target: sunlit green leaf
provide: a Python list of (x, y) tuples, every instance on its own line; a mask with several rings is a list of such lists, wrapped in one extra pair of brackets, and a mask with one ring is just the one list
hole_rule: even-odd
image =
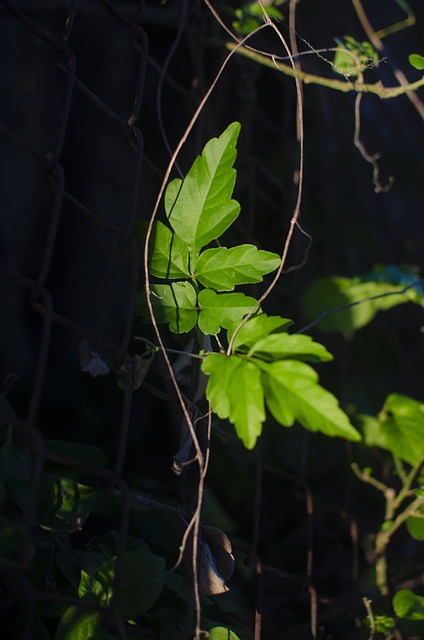
[(263, 383), (265, 392), (266, 404), (277, 421), (284, 426), (292, 426), (295, 420), (311, 431), (318, 431), (329, 436), (338, 436), (355, 441), (360, 440), (360, 435), (350, 422), (347, 416), (340, 408), (337, 400), (333, 395), (318, 384), (318, 375), (310, 366), (302, 362), (291, 360), (286, 360), (270, 363), (258, 362), (263, 372)]
[[(184, 242), (164, 224), (159, 221), (155, 221), (152, 228), (152, 232), (149, 241), (149, 270), (150, 274), (156, 277), (168, 279), (177, 279), (186, 278), (190, 276), (188, 263), (189, 261), (187, 248)], [(145, 237), (147, 230), (147, 223), (140, 225), (141, 230), (138, 234), (142, 248), (144, 248)]]
[(236, 285), (249, 284), (261, 282), (264, 276), (278, 268), (281, 258), (276, 254), (267, 251), (259, 250), (253, 245), (245, 244), (228, 249), (223, 247), (208, 249), (200, 254), (196, 267), (196, 278), (205, 286), (220, 291), (232, 291)]
[(299, 334), (291, 335), (287, 333), (273, 333), (262, 338), (252, 345), (249, 351), (248, 356), (250, 357), (254, 355), (271, 361), (283, 359), (293, 359), (317, 361), (331, 361), (333, 357), (322, 344), (313, 341), (311, 337)]
[(333, 65), (334, 71), (347, 77), (356, 77), (363, 73), (368, 67), (378, 67), (378, 56), (370, 42), (359, 42), (351, 36), (344, 36), (343, 40), (338, 42), (339, 46), (335, 54)]
[(411, 591), (406, 589), (404, 589), (397, 592), (394, 597), (392, 602), (395, 614), (400, 618), (405, 618), (411, 620), (424, 620), (424, 597), (417, 595)]
[[(170, 330), (175, 333), (185, 333), (189, 331), (196, 325), (197, 319), (197, 297), (196, 290), (190, 282), (186, 281), (167, 284), (157, 284), (151, 285), (152, 294), (150, 299), (153, 307), (156, 322), (161, 323), (169, 323)], [(150, 322), (150, 318), (144, 293), (139, 293), (136, 298), (136, 313), (141, 316), (142, 320), (146, 322)]]
[(418, 511), (418, 515), (408, 517), (406, 524), (409, 533), (414, 540), (420, 541), (424, 541), (424, 505), (421, 505)]
[[(165, 200), (166, 212), (170, 223), (173, 229), (186, 246), (191, 256), (191, 268), (195, 267), (198, 254), (201, 248), (220, 236), (232, 224), (239, 214), (240, 206), (236, 201), (231, 199), (237, 172), (232, 167), (236, 157), (236, 144), (240, 129), (240, 123), (234, 122), (228, 126), (219, 138), (213, 138), (205, 145), (202, 154), (198, 156), (181, 184), (173, 182), (168, 188), (172, 191)], [(178, 194), (170, 209), (171, 202), (179, 189)]]
[(215, 335), (219, 332), (221, 328), (227, 328), (235, 322), (239, 322), (256, 305), (256, 300), (241, 293), (217, 293), (209, 289), (204, 289), (199, 293), (198, 300), (200, 309), (198, 321), (198, 328), (206, 335)]
[[(235, 337), (233, 344), (233, 349), (236, 350), (244, 346), (247, 350), (260, 340), (276, 330), (281, 331), (286, 331), (293, 321), (288, 319), (277, 316), (271, 316), (263, 313), (249, 319), (241, 328)], [(238, 324), (230, 327), (228, 333), (228, 341), (231, 338)]]
[(208, 632), (208, 636), (209, 640), (239, 640), (239, 638), (234, 632), (227, 628), (223, 627), (212, 627)]
[(417, 464), (424, 453), (424, 404), (409, 397), (398, 394), (391, 394), (387, 398), (385, 403), (377, 418), (369, 416), (359, 416), (363, 427), (365, 443), (369, 446), (377, 446), (389, 451), (399, 458), (413, 465)]
[(212, 354), (204, 359), (202, 366), (203, 372), (210, 376), (206, 392), (207, 398), (211, 403), (213, 411), (221, 418), (227, 418), (235, 427), (237, 434), (247, 448), (252, 450), (262, 430), (262, 424), (265, 419), (265, 414), (263, 392), (261, 381), (261, 372), (253, 363), (235, 356), (227, 356), (223, 354)]
[(225, 419), (229, 417), (231, 409), (230, 404), (230, 396), (228, 390), (229, 384), (235, 371), (241, 364), (242, 360), (234, 356), (229, 357), (221, 353), (219, 354), (211, 354), (205, 357), (202, 362), (201, 368), (203, 372), (210, 377), (208, 382), (206, 394), (209, 401), (211, 402), (213, 410), (220, 418)]
[(415, 54), (410, 54), (408, 58), (411, 65), (415, 68), (419, 70), (424, 70), (424, 56), (414, 53)]
[[(317, 324), (318, 328), (324, 331), (338, 331), (342, 332), (361, 329), (373, 319), (377, 312), (387, 310), (397, 305), (412, 302), (424, 306), (424, 298), (419, 284), (412, 286), (417, 277), (409, 273), (402, 274), (404, 278), (399, 277), (400, 271), (387, 268), (386, 270), (351, 279), (338, 276), (316, 279), (307, 290), (303, 302), (303, 310), (307, 320), (317, 320), (322, 313), (324, 316)], [(411, 286), (408, 290), (402, 293), (407, 286)]]
[(106, 632), (102, 627), (100, 622), (101, 618), (100, 614), (74, 606), (68, 608), (62, 616), (57, 627), (53, 640), (113, 640), (114, 636)]

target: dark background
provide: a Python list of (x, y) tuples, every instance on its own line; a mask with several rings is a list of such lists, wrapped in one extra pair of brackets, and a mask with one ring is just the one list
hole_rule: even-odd
[[(190, 476), (179, 481), (171, 471), (172, 457), (178, 447), (180, 417), (174, 404), (157, 397), (147, 385), (135, 393), (128, 421), (129, 437), (123, 444), (123, 395), (113, 375), (94, 379), (80, 371), (78, 351), (82, 339), (89, 339), (94, 350), (112, 353), (118, 364), (139, 349), (132, 336), (154, 337), (151, 328), (133, 320), (134, 293), (142, 287), (136, 247), (130, 236), (136, 219), (149, 219), (170, 156), (226, 55), (226, 35), (202, 2), (105, 2), (92, 0), (78, 3), (63, 44), (65, 20), (75, 6), (68, 2), (0, 2), (0, 262), (0, 380), (19, 419), (47, 438), (101, 445), (113, 467), (119, 453), (126, 452), (122, 476), (132, 489), (185, 505), (190, 491)], [(305, 323), (301, 300), (308, 284), (322, 275), (354, 276), (370, 271), (375, 264), (423, 266), (423, 120), (406, 96), (388, 100), (365, 94), (362, 103), (361, 138), (370, 154), (380, 153), (381, 180), (395, 179), (388, 193), (375, 193), (371, 169), (353, 145), (355, 94), (342, 94), (321, 86), (304, 86), (305, 180), (301, 224), (314, 240), (305, 265), (285, 275), (265, 304), (266, 312), (293, 318), (297, 327)], [(325, 638), (356, 638), (355, 617), (364, 617), (360, 597), (374, 593), (366, 557), (367, 538), (381, 523), (383, 505), (377, 494), (354, 481), (349, 466), (351, 459), (369, 461), (384, 469), (384, 455), (346, 448), (344, 443), (306, 434), (300, 427), (285, 431), (270, 421), (257, 449), (264, 466), (261, 525), (258, 551), (263, 563), (287, 572), (288, 577), (267, 575), (264, 585), (264, 638), (309, 638), (310, 593), (294, 576), (305, 576), (308, 552), (313, 554), (312, 582), (319, 596), (319, 621)], [(233, 119), (241, 122), (235, 196), (243, 208), (239, 219), (227, 234), (228, 245), (246, 242), (281, 253), (297, 192), (292, 179), (298, 163), (295, 89), (293, 79), (234, 55), (190, 135), (172, 175), (185, 172), (209, 138), (220, 134)], [(310, 332), (334, 353), (335, 361), (322, 367), (320, 380), (346, 405), (375, 415), (389, 393), (396, 392), (423, 399), (423, 309), (410, 303), (378, 315), (371, 325), (350, 336)], [(242, 555), (251, 538), (254, 512), (255, 463), (239, 444), (213, 439), (204, 519), (225, 529)], [(329, 48), (344, 34), (367, 40), (349, 0), (302, 1), (297, 6), (298, 48)], [(412, 82), (421, 75), (407, 63), (409, 53), (423, 53), (424, 4), (410, 0), (417, 24), (385, 38), (385, 56), (378, 69), (366, 71), (366, 80), (394, 87), (393, 67), (400, 68)], [(230, 590), (238, 612), (231, 615), (252, 628), (255, 593), (253, 571), (237, 566)], [(134, 518), (133, 529), (175, 559), (181, 530), (161, 524), (160, 515), (141, 524)], [(418, 544), (397, 536), (393, 579), (397, 584), (424, 571)], [(370, 23), (378, 30), (405, 17), (396, 2), (374, 0), (364, 4)], [(161, 358), (156, 359), (146, 383), (172, 395)], [(330, 66), (313, 54), (300, 58), (303, 69), (335, 78)], [(269, 28), (254, 40), (257, 47), (283, 55), (282, 46)], [(287, 266), (301, 263), (308, 241), (296, 231)], [(88, 524), (94, 538), (117, 524), (100, 511)], [(214, 7), (230, 27), (233, 10), (243, 3), (215, 2)], [(306, 516), (306, 481), (314, 499), (314, 515)], [(279, 26), (287, 39), (288, 5), (279, 7), (287, 20)], [(352, 521), (359, 529), (360, 544), (352, 546)]]

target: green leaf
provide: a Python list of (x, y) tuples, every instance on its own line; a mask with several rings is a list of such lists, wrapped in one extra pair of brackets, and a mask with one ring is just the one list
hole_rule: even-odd
[(333, 69), (338, 73), (347, 77), (356, 77), (363, 73), (368, 67), (378, 67), (378, 56), (372, 45), (368, 42), (359, 42), (351, 36), (344, 36), (343, 41), (338, 41), (339, 47), (336, 51), (333, 64)]
[[(293, 321), (279, 316), (268, 316), (265, 312), (249, 319), (241, 328), (238, 332), (234, 340), (233, 346), (233, 350), (242, 349), (244, 346), (246, 351), (253, 346), (256, 342), (277, 330), (282, 331), (286, 331)], [(237, 322), (229, 328), (228, 335), (229, 342), (239, 323)]]
[(205, 286), (220, 291), (232, 291), (236, 285), (257, 283), (263, 281), (263, 276), (277, 269), (280, 263), (280, 258), (277, 254), (257, 249), (254, 245), (246, 244), (227, 249), (223, 247), (208, 249), (201, 253), (197, 261), (195, 277)]
[(220, 332), (221, 327), (227, 328), (236, 322), (240, 322), (245, 315), (256, 305), (256, 300), (241, 293), (217, 293), (209, 289), (204, 289), (199, 293), (198, 302), (200, 309), (198, 324), (200, 330), (206, 335), (215, 335)]
[[(307, 320), (316, 320), (322, 313), (332, 312), (319, 320), (318, 327), (323, 331), (336, 331), (341, 332), (357, 330), (365, 326), (373, 319), (377, 312), (387, 310), (395, 306), (409, 302), (414, 302), (423, 306), (423, 297), (419, 286), (413, 287), (402, 293), (405, 287), (416, 281), (416, 277), (409, 274), (403, 274), (408, 280), (397, 278), (397, 283), (393, 281), (393, 270), (388, 270), (352, 279), (337, 276), (317, 279), (307, 290), (303, 302), (303, 310)], [(391, 294), (371, 300), (365, 299), (376, 296), (380, 296), (383, 294)], [(338, 308), (354, 304), (343, 310)]]
[(220, 137), (211, 139), (206, 145), (201, 155), (197, 157), (182, 183), (172, 182), (168, 188), (171, 192), (166, 196), (165, 205), (168, 219), (174, 231), (186, 246), (191, 256), (191, 267), (193, 270), (200, 249), (213, 240), (219, 238), (226, 229), (232, 224), (239, 214), (240, 206), (236, 201), (231, 199), (236, 177), (236, 171), (232, 167), (236, 157), (236, 144), (240, 129), (240, 123), (234, 122), (222, 133)]
[(409, 533), (414, 540), (420, 541), (424, 541), (424, 505), (421, 505), (419, 509), (418, 508), (419, 515), (415, 516), (411, 516), (407, 518), (406, 525)]
[(395, 614), (400, 618), (405, 618), (411, 620), (424, 620), (424, 597), (416, 595), (410, 590), (405, 589), (397, 592), (394, 597), (392, 603)]
[(409, 397), (398, 394), (392, 394), (387, 397), (384, 405), (377, 418), (364, 415), (360, 416), (364, 434), (365, 443), (369, 446), (377, 446), (387, 450), (402, 460), (412, 465), (418, 464), (424, 452), (424, 404)]
[(100, 622), (101, 618), (100, 613), (94, 613), (74, 606), (67, 609), (60, 620), (53, 640), (108, 640), (114, 638), (103, 629)]
[(221, 418), (227, 418), (235, 427), (238, 436), (243, 442), (247, 449), (253, 449), (262, 430), (262, 424), (265, 419), (265, 413), (263, 391), (261, 380), (261, 372), (253, 363), (234, 356), (227, 356), (223, 354), (212, 354), (204, 359), (201, 371), (210, 376), (207, 387), (206, 395), (212, 406), (213, 411)]
[(81, 530), (92, 509), (95, 499), (95, 491), (91, 488), (76, 482), (67, 478), (55, 478), (51, 482), (46, 496), (41, 503), (39, 510), (39, 524), (44, 528), (55, 532), (70, 533)]
[(287, 333), (273, 333), (258, 340), (249, 350), (248, 357), (255, 356), (266, 360), (273, 361), (284, 359), (293, 359), (317, 361), (331, 361), (333, 357), (322, 344), (313, 341), (311, 337), (299, 334), (291, 335)]
[[(169, 323), (170, 330), (175, 333), (186, 333), (193, 329), (197, 321), (197, 297), (196, 290), (190, 282), (185, 281), (168, 284), (157, 284), (151, 285), (151, 301), (157, 323)], [(143, 322), (150, 322), (150, 318), (144, 293), (139, 293), (136, 297), (136, 313), (141, 316)]]
[[(162, 222), (157, 221), (153, 223), (152, 232), (149, 242), (149, 273), (158, 278), (173, 279), (190, 278), (189, 267), (189, 258), (187, 249), (185, 243)], [(147, 224), (143, 223), (140, 235), (143, 249), (147, 230)]]
[(223, 627), (212, 627), (208, 632), (208, 636), (209, 640), (240, 640), (238, 636), (234, 632), (227, 628)]
[[(126, 620), (138, 617), (149, 610), (157, 600), (163, 588), (166, 574), (166, 562), (164, 558), (145, 552), (132, 551), (125, 553), (117, 608), (121, 617)], [(109, 605), (113, 592), (113, 584), (115, 572), (116, 557), (104, 562), (94, 578), (102, 585), (106, 595), (106, 604)]]
[(230, 396), (228, 392), (229, 385), (235, 371), (241, 364), (242, 360), (235, 356), (227, 356), (221, 352), (220, 354), (210, 354), (203, 359), (201, 366), (202, 372), (211, 377), (208, 381), (206, 394), (207, 398), (211, 403), (213, 410), (221, 419), (225, 419), (229, 417), (231, 409), (230, 406)]
[(418, 70), (424, 70), (424, 56), (414, 53), (415, 54), (410, 54), (408, 58), (409, 62), (412, 66)]
[(398, 394), (391, 394), (387, 398), (382, 410), (379, 415), (380, 430), (385, 447), (396, 456), (412, 465), (418, 464), (424, 452), (424, 404), (409, 397)]
[(277, 421), (284, 426), (292, 426), (296, 420), (306, 428), (312, 431), (318, 431), (330, 436), (338, 436), (355, 441), (359, 441), (361, 437), (357, 430), (352, 426), (347, 416), (340, 408), (337, 400), (333, 395), (318, 384), (318, 375), (310, 366), (302, 362), (291, 360), (285, 360), (271, 363), (259, 362), (258, 363), (263, 372), (263, 382), (267, 406)]

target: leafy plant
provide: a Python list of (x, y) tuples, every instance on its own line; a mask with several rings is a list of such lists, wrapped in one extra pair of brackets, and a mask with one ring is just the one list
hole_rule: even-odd
[[(219, 353), (203, 353), (202, 371), (209, 377), (206, 394), (214, 412), (222, 419), (228, 419), (234, 426), (239, 437), (248, 449), (254, 448), (266, 417), (265, 405), (280, 425), (290, 427), (297, 421), (309, 430), (359, 441), (360, 436), (340, 407), (335, 397), (319, 385), (317, 373), (304, 361), (328, 361), (333, 358), (324, 346), (303, 335), (289, 335), (286, 330), (292, 321), (279, 317), (270, 317), (263, 313), (255, 299), (242, 293), (225, 293), (240, 285), (260, 282), (263, 276), (278, 268), (281, 259), (275, 254), (260, 250), (252, 245), (241, 245), (229, 249), (222, 247), (202, 249), (223, 234), (239, 215), (240, 207), (232, 198), (235, 176), (236, 143), (240, 128), (239, 123), (231, 123), (219, 138), (210, 140), (183, 180), (177, 178), (168, 185), (165, 195), (165, 211), (170, 227), (156, 221), (149, 256), (149, 270), (152, 276), (174, 282), (151, 285), (151, 301), (156, 322), (167, 322), (174, 333), (186, 333), (197, 326), (203, 334), (217, 335), (222, 329), (227, 329), (227, 353), (221, 348)], [(145, 294), (139, 294), (137, 309), (144, 321), (150, 321)], [(253, 317), (240, 326), (244, 317), (253, 313)]]
[(338, 40), (338, 47), (335, 54), (333, 65), (334, 70), (341, 75), (348, 77), (359, 77), (367, 68), (374, 67), (378, 67), (378, 56), (371, 43), (367, 42), (359, 42), (351, 36), (347, 35), (342, 40)]

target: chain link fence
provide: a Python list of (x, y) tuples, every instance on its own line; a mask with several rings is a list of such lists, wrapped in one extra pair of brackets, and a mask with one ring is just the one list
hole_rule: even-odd
[[(136, 220), (150, 215), (168, 158), (224, 54), (214, 49), (216, 33), (209, 25), (206, 9), (198, 3), (90, 0), (27, 2), (0, 0), (0, 56), (2, 71), (0, 98), (0, 204), (1, 379), (4, 399), (1, 406), (2, 446), (11, 446), (2, 459), (3, 518), (0, 606), (4, 637), (53, 638), (58, 619), (69, 608), (102, 615), (105, 626), (113, 637), (172, 638), (172, 620), (148, 611), (130, 625), (118, 604), (127, 552), (137, 535), (167, 554), (168, 570), (176, 560), (184, 528), (184, 513), (196, 488), (189, 471), (178, 479), (171, 473), (172, 457), (178, 448), (180, 415), (163, 366), (158, 360), (136, 394), (134, 334), (151, 335), (134, 320), (135, 295), (140, 288), (140, 251), (133, 234)], [(203, 520), (225, 530), (232, 540), (236, 561), (231, 604), (217, 607), (225, 624), (235, 619), (259, 639), (261, 623), (267, 638), (358, 637), (361, 600), (355, 589), (363, 556), (359, 549), (357, 520), (352, 517), (352, 478), (335, 488), (327, 478), (332, 472), (348, 476), (351, 451), (338, 443), (326, 443), (325, 471), (315, 462), (322, 495), (316, 496), (307, 481), (308, 438), (299, 434), (287, 443), (287, 460), (297, 460), (283, 472), (270, 439), (256, 455), (247, 454), (236, 440), (216, 425)], [(241, 119), (244, 133), (239, 160), (239, 186), (245, 213), (235, 230), (245, 239), (259, 238), (259, 245), (280, 234), (290, 218), (294, 189), (278, 179), (260, 154), (275, 153), (265, 140), (276, 140), (287, 149), (287, 163), (296, 157), (296, 140), (286, 133), (295, 118), (295, 88), (275, 79), (274, 102), (266, 112), (254, 92), (261, 92), (261, 75), (245, 61), (234, 60), (234, 73), (225, 76), (195, 129), (191, 145), (178, 162), (190, 162), (224, 120)], [(116, 530), (111, 595), (106, 607), (62, 587), (55, 560), (62, 551), (89, 552), (101, 548), (103, 536)], [(93, 486), (99, 495), (80, 499), (78, 514), (68, 510), (63, 528), (39, 513), (45, 501), (51, 506), (53, 485), (56, 489), (56, 513), (65, 511), (66, 489), (59, 478), (71, 478), (73, 494)], [(126, 379), (120, 390), (110, 377), (97, 375), (95, 353), (107, 353), (110, 368)], [(293, 247), (293, 264), (302, 260), (305, 244), (300, 234)], [(175, 629), (191, 606), (191, 596), (183, 596)], [(288, 310), (296, 313), (293, 297), (279, 291)], [(84, 527), (80, 521), (89, 501), (94, 510)], [(16, 522), (16, 547), (10, 547), (10, 521)], [(303, 278), (295, 272), (288, 289), (295, 292)], [(375, 522), (372, 500), (363, 519)], [(239, 509), (230, 516), (222, 506), (226, 501)], [(413, 219), (409, 237), (416, 253)], [(331, 267), (335, 256), (327, 254), (325, 260)], [(49, 620), (40, 626), (40, 610)], [(307, 206), (312, 188), (306, 187)], [(319, 635), (325, 627), (332, 635)]]

